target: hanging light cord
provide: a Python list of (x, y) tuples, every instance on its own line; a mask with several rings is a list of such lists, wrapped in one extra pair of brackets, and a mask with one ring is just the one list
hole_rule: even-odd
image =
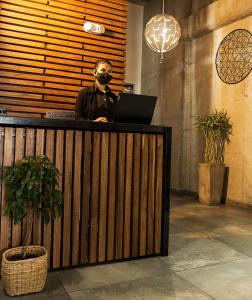
[[(160, 56), (161, 54), (160, 59), (160, 63), (162, 64), (164, 59), (163, 50), (162, 48), (160, 51)], [(163, 1), (162, 14), (164, 17), (164, 0)]]

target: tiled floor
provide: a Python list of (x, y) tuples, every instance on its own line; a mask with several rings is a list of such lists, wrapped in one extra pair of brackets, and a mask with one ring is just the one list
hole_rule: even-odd
[[(119, 263), (61, 271), (48, 274), (46, 287), (43, 292), (15, 298), (26, 300), (43, 300), (52, 298), (52, 300), (63, 300), (67, 299), (80, 300), (161, 300), (167, 299), (178, 300), (188, 299), (195, 300), (201, 299), (234, 300), (252, 300), (252, 210), (222, 205), (213, 207), (203, 206), (193, 199), (189, 197), (174, 196), (172, 200), (170, 226), (169, 256), (144, 259)], [(0, 300), (11, 299), (0, 288)]]

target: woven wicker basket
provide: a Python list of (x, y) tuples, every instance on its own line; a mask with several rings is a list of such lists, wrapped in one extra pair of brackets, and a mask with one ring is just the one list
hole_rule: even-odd
[(40, 246), (28, 246), (27, 253), (38, 256), (38, 257), (15, 261), (9, 261), (10, 257), (23, 253), (22, 252), (23, 247), (18, 247), (7, 250), (3, 253), (2, 257), (2, 261), (1, 272), (4, 290), (5, 290), (7, 294), (11, 296), (24, 294), (38, 292), (43, 290), (45, 284), (47, 273), (47, 251), (44, 247)]

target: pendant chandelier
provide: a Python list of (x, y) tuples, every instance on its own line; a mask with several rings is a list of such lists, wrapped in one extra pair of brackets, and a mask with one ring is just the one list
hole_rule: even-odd
[(153, 50), (161, 53), (161, 58), (160, 63), (164, 62), (163, 61), (163, 53), (167, 52), (176, 47), (178, 43), (181, 36), (181, 32), (179, 24), (174, 17), (170, 15), (166, 15), (164, 11), (164, 0), (163, 1), (163, 5), (162, 14), (158, 14), (154, 16), (147, 22), (144, 35), (147, 45)]

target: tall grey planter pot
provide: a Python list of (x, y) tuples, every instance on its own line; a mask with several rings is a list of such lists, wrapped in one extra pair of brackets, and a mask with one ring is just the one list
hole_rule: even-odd
[(222, 192), (223, 190), (223, 185), (225, 169), (225, 165), (219, 165), (207, 163), (199, 163), (198, 166), (198, 188), (199, 202), (203, 204), (210, 205), (217, 205), (221, 203)]

